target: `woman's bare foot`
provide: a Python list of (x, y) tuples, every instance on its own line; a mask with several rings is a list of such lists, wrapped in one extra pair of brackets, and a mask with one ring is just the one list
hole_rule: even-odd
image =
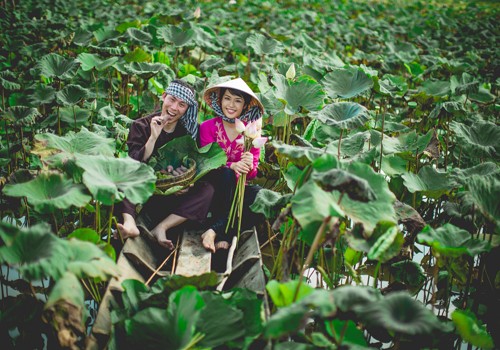
[(135, 220), (131, 215), (127, 214), (123, 214), (123, 224), (121, 223), (117, 223), (117, 230), (119, 231), (114, 233), (114, 239), (118, 239), (120, 235), (123, 241), (124, 240), (130, 237), (137, 237), (140, 233), (135, 221)]
[(208, 229), (208, 230), (204, 232), (201, 236), (202, 242), (203, 247), (213, 253), (215, 253), (216, 250), (215, 243), (216, 232), (212, 229)]
[(164, 247), (171, 250), (174, 248), (173, 243), (173, 242), (166, 237), (167, 228), (163, 227), (163, 225), (157, 225), (152, 231), (151, 229), (151, 233), (156, 239), (159, 244)]
[(215, 249), (217, 250), (222, 249), (226, 250), (229, 249), (229, 242), (225, 241), (220, 241), (216, 243), (215, 244)]

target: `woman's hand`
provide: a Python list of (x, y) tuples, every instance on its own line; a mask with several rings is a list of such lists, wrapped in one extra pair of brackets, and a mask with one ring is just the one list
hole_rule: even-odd
[(242, 154), (241, 161), (244, 162), (249, 168), (248, 172), (249, 170), (250, 172), (253, 168), (253, 155), (249, 152), (245, 152)]
[(237, 162), (233, 162), (230, 166), (231, 169), (236, 172), (237, 175), (240, 175), (248, 173), (252, 168), (246, 162), (242, 160), (241, 160)]

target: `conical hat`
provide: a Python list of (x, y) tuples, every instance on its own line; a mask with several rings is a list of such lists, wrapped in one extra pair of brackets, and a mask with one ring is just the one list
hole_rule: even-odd
[(206, 103), (210, 106), (211, 104), (211, 100), (210, 96), (213, 92), (217, 92), (217, 100), (219, 100), (219, 94), (220, 88), (229, 88), (241, 91), (251, 96), (252, 98), (249, 104), (248, 108), (254, 106), (258, 106), (259, 109), (262, 115), (264, 114), (264, 106), (247, 84), (244, 80), (240, 78), (235, 78), (237, 79), (230, 80), (207, 88), (204, 93), (204, 99)]

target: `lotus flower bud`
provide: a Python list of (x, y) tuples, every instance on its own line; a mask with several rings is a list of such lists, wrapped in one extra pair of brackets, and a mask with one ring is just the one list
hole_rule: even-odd
[(244, 132), (246, 137), (253, 139), (254, 139), (259, 136), (259, 132), (257, 129), (255, 122), (252, 122), (248, 124), (247, 125)]
[(194, 13), (193, 12), (193, 16), (196, 20), (197, 19), (201, 16), (201, 11), (200, 7), (197, 7)]
[(292, 80), (295, 78), (296, 74), (295, 66), (293, 62), (287, 71), (286, 74), (286, 78)]
[(243, 122), (240, 119), (236, 118), (235, 121), (235, 127), (237, 132), (241, 134), (242, 133), (244, 132), (246, 127), (245, 126)]
[(235, 140), (236, 144), (240, 145), (244, 145), (245, 141), (243, 137), (239, 138)]
[(252, 141), (252, 145), (256, 148), (260, 148), (267, 142), (268, 138), (266, 137), (257, 137)]

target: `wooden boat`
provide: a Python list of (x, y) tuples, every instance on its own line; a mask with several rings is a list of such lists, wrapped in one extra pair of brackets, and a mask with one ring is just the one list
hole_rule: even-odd
[[(164, 248), (160, 248), (158, 244), (146, 238), (148, 233), (147, 225), (138, 220), (141, 235), (135, 238), (127, 240), (116, 261), (121, 273), (118, 279), (111, 280), (100, 304), (87, 347), (87, 350), (102, 349), (108, 342), (112, 326), (110, 310), (110, 306), (120, 298), (123, 291), (121, 284), (125, 279), (135, 279), (148, 284), (154, 279), (171, 274), (190, 276), (199, 275), (211, 271), (212, 259), (212, 254), (203, 248), (200, 238), (202, 231), (186, 228), (180, 232), (177, 248), (170, 254), (169, 263), (165, 264), (166, 253)], [(220, 274), (221, 280), (216, 289), (222, 291), (238, 287), (250, 289), (264, 298), (265, 288), (265, 277), (263, 271), (262, 257), (260, 249), (256, 230), (254, 228), (241, 233), (238, 244), (235, 236), (228, 251), (225, 272)]]

